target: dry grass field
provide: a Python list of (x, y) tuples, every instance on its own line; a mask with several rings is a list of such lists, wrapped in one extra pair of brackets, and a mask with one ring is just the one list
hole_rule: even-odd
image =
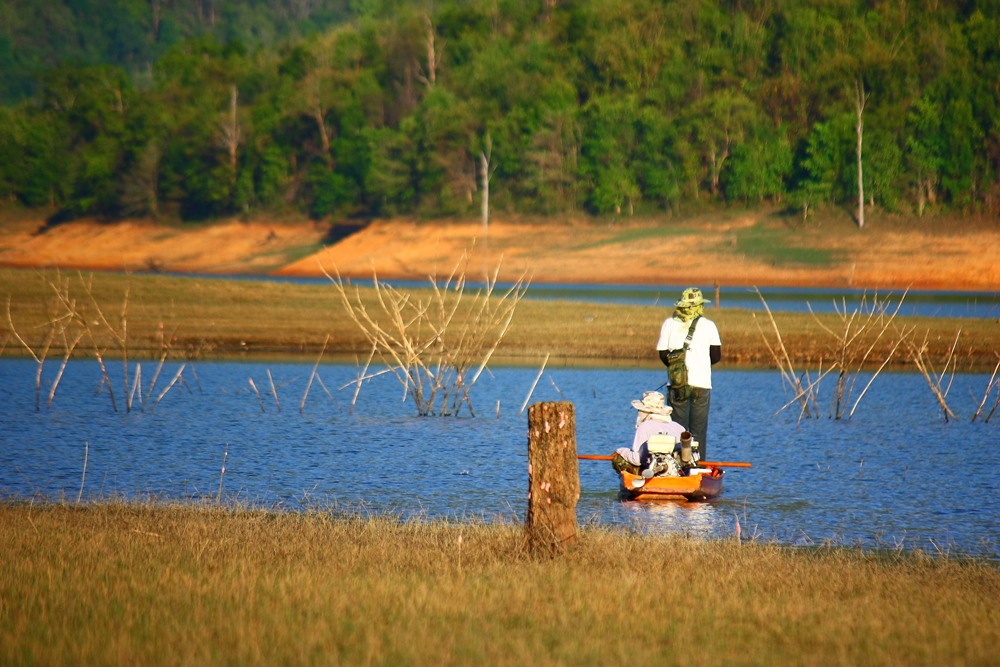
[(1000, 572), (994, 563), (895, 553), (868, 554), (842, 549), (798, 550), (774, 546), (633, 535), (613, 530), (583, 528), (577, 545), (558, 558), (532, 556), (525, 548), (523, 528), (508, 524), (402, 523), (389, 518), (339, 517), (324, 513), (275, 513), (250, 509), (111, 504), (82, 507), (0, 504), (0, 664), (9, 665), (585, 665), (710, 663), (728, 665), (991, 665), (1000, 641)]

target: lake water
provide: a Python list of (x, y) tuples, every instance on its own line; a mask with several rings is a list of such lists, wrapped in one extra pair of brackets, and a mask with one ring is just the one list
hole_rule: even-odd
[[(0, 497), (75, 501), (82, 491), (83, 500), (113, 497), (214, 501), (220, 493), (224, 501), (293, 509), (318, 508), (401, 516), (522, 522), (527, 504), (527, 410), (520, 414), (538, 369), (499, 368), (483, 375), (471, 393), (477, 416), (420, 418), (391, 375), (366, 384), (352, 410), (354, 366), (322, 365), (318, 375), (333, 398), (315, 381), (300, 413), (299, 406), (313, 367), (299, 364), (202, 362), (184, 369), (185, 382), (151, 405), (179, 366), (165, 368), (145, 410), (124, 411), (121, 364), (109, 365), (119, 411), (114, 411), (95, 362), (71, 362), (50, 407), (35, 408), (33, 361), (0, 359)], [(792, 545), (832, 544), (1000, 557), (1000, 413), (989, 423), (970, 421), (989, 380), (989, 375), (958, 375), (949, 396), (961, 420), (945, 423), (923, 378), (911, 373), (881, 374), (850, 420), (799, 419), (795, 408), (777, 412), (787, 399), (777, 372), (716, 370), (709, 441), (709, 459), (753, 462), (752, 469), (730, 469), (722, 497), (706, 503), (620, 501), (617, 477), (607, 461), (580, 461), (581, 494), (577, 515), (582, 524), (620, 525), (642, 533), (669, 532), (734, 540), (737, 520), (743, 537)], [(546, 371), (532, 393), (531, 401), (569, 400), (575, 405), (579, 453), (607, 454), (630, 441), (635, 414), (629, 402), (665, 381), (659, 370), (551, 368)], [(53, 362), (44, 367), (43, 387), (48, 388), (59, 366)], [(269, 370), (276, 386), (281, 411), (270, 392)], [(141, 372), (148, 381), (155, 369), (147, 362)], [(252, 379), (261, 393), (260, 401), (248, 382)]]
[[(1000, 319), (1000, 292), (972, 291), (954, 292), (935, 290), (881, 290), (822, 288), (760, 287), (760, 297), (754, 287), (722, 286), (719, 301), (722, 307), (762, 311), (761, 295), (771, 310), (778, 312), (811, 312), (821, 313), (871, 311), (873, 300), (885, 304), (889, 313), (894, 312), (898, 304), (900, 316)], [(524, 298), (534, 300), (562, 300), (648, 306), (671, 307), (687, 285), (570, 284), (530, 283)], [(198, 274), (200, 278), (236, 280), (261, 280), (305, 284), (329, 284), (328, 278), (239, 275), (216, 275)], [(390, 284), (402, 288), (428, 287), (428, 280), (385, 280)], [(711, 286), (701, 286), (707, 298), (715, 300)], [(372, 280), (353, 280), (353, 284), (372, 285)], [(482, 287), (481, 283), (471, 281), (466, 285), (471, 289)], [(498, 291), (509, 288), (511, 283), (498, 283)]]

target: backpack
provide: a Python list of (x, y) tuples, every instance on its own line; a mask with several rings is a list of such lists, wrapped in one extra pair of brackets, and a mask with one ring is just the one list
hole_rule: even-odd
[(690, 348), (690, 344), (700, 317), (694, 319), (691, 324), (683, 346), (681, 349), (666, 351), (666, 361), (670, 390), (673, 394), (672, 398), (679, 402), (687, 400), (690, 395), (690, 389), (688, 383), (688, 369), (686, 363), (686, 353)]

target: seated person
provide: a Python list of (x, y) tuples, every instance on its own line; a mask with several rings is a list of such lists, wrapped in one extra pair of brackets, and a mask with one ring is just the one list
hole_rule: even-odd
[(664, 395), (657, 391), (648, 391), (643, 394), (642, 400), (633, 400), (632, 405), (638, 411), (636, 419), (636, 428), (631, 448), (623, 447), (617, 449), (612, 459), (612, 465), (618, 473), (623, 470), (637, 475), (649, 466), (651, 457), (648, 452), (647, 443), (650, 436), (656, 434), (665, 434), (672, 435), (678, 443), (685, 429), (671, 419), (672, 408), (666, 405)]

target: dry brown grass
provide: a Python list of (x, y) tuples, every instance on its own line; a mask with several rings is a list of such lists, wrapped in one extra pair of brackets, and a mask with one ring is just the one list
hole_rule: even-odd
[[(370, 345), (346, 314), (333, 285), (172, 277), (158, 275), (94, 274), (93, 293), (106, 312), (118, 312), (125, 292), (129, 291), (129, 342), (133, 359), (157, 358), (162, 348), (162, 330), (173, 334), (171, 349), (176, 358), (289, 357), (314, 361), (330, 335), (325, 358), (368, 357)], [(522, 300), (494, 359), (494, 363), (518, 363), (536, 367), (549, 354), (549, 366), (573, 363), (661, 366), (654, 349), (662, 319), (670, 314), (662, 307)], [(1000, 327), (996, 321), (981, 319), (955, 321), (947, 318), (898, 318), (922, 336), (927, 332), (927, 358), (946, 359), (960, 327), (963, 335), (955, 355), (958, 371), (993, 371), (1000, 348)], [(51, 285), (56, 273), (0, 268), (0, 301), (10, 300), (12, 319), (20, 335), (40, 346), (46, 338), (55, 298)], [(768, 366), (771, 360), (751, 311), (725, 308), (706, 313), (717, 322), (724, 340), (724, 367)], [(837, 327), (836, 316), (801, 313), (775, 313), (775, 320), (797, 366), (815, 366), (837, 354), (818, 322)], [(22, 354), (4, 315), (0, 320), (0, 350), (7, 354)], [(62, 273), (62, 279), (70, 279), (70, 293), (92, 274)], [(373, 289), (360, 292), (376, 308)], [(909, 363), (903, 355), (896, 355), (896, 367)], [(50, 354), (54, 357), (61, 355), (57, 340)], [(114, 352), (113, 340), (106, 340), (109, 355)], [(885, 358), (881, 351), (874, 350), (872, 358)], [(76, 356), (89, 353), (78, 346)]]
[(533, 559), (524, 548), (522, 527), (507, 524), (401, 523), (387, 517), (337, 517), (322, 513), (292, 514), (249, 509), (217, 509), (107, 503), (88, 507), (0, 505), (0, 665), (253, 665), (298, 664), (527, 665), (687, 664), (693, 661), (735, 665), (812, 664), (919, 665), (994, 663), (1000, 639), (1000, 573), (994, 563), (840, 550), (800, 551), (773, 546), (638, 536), (607, 529), (584, 529), (578, 545), (559, 559)]

